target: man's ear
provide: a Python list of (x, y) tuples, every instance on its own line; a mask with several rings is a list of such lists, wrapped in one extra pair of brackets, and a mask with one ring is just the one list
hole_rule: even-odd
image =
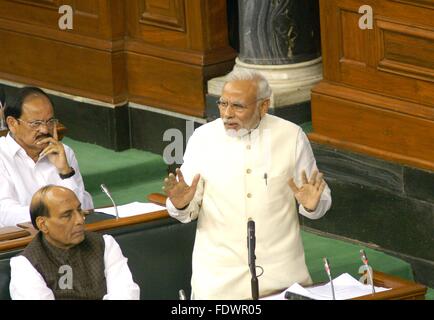
[(270, 105), (270, 99), (267, 99), (263, 101), (261, 105), (260, 110), (261, 118), (267, 113)]
[(10, 131), (13, 133), (17, 132), (16, 131), (16, 126), (18, 123), (18, 121), (13, 117), (9, 116), (6, 118), (6, 122)]
[(36, 224), (39, 230), (45, 234), (49, 233), (48, 232), (48, 229), (46, 225), (47, 221), (47, 217), (43, 216), (38, 216), (36, 219)]

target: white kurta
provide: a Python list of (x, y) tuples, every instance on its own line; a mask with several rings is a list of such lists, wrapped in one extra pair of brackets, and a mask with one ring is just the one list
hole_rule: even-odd
[(62, 186), (70, 189), (74, 192), (81, 203), (83, 209), (93, 209), (93, 203), (90, 194), (85, 191), (83, 181), (75, 155), (72, 149), (64, 145), (66, 155), (69, 165), (76, 171), (75, 175), (67, 179), (61, 179), (55, 166), (45, 157), (39, 160), (35, 163), (26, 153), (24, 149), (8, 134), (7, 137), (0, 138), (0, 227), (10, 226), (14, 226), (18, 223), (26, 222), (30, 221), (29, 207), (33, 194), (40, 188), (46, 185), (51, 184)]
[[(189, 140), (181, 169), (186, 180), (190, 184), (195, 174), (202, 174), (194, 199), (184, 211), (177, 210), (168, 199), (167, 206), (170, 215), (184, 223), (198, 218), (196, 237), (193, 254), (192, 299), (251, 299), (250, 274), (248, 266), (247, 235), (247, 222), (250, 217), (256, 222), (256, 265), (263, 267), (264, 273), (258, 280), (261, 297), (289, 286), (293, 283), (310, 284), (311, 279), (305, 263), (304, 249), (302, 243), (295, 199), (288, 183), (289, 177), (294, 177), (300, 186), (301, 171), (305, 170), (309, 177), (317, 167), (308, 139), (299, 126), (274, 116), (266, 115), (262, 120), (258, 128), (241, 138), (228, 136), (225, 131), (222, 120), (218, 119), (197, 129)], [(315, 212), (309, 214), (300, 205), (299, 212), (305, 216), (314, 219), (320, 218), (331, 206), (330, 190), (327, 186), (322, 195), (321, 200)]]
[[(133, 278), (127, 263), (128, 259), (124, 257), (118, 244), (112, 236), (108, 235), (103, 235), (105, 246), (104, 256), (105, 274), (107, 285), (107, 293), (102, 300), (138, 300), (140, 297), (140, 289), (138, 285), (133, 282)], [(42, 276), (33, 266), (28, 259), (23, 256), (18, 256), (10, 259), (11, 271), (10, 293), (12, 300), (55, 300), (52, 290), (48, 288)]]

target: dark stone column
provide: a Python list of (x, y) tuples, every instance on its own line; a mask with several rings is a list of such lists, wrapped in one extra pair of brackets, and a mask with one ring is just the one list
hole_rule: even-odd
[[(273, 91), (270, 113), (299, 124), (311, 121), (310, 104), (311, 90), (322, 78), (322, 69), (320, 43), (319, 0), (238, 0), (239, 54), (234, 69), (245, 69), (258, 71), (266, 77)], [(208, 80), (207, 111), (207, 119), (211, 120), (219, 116), (214, 104), (221, 92), (226, 77), (220, 77)]]
[(239, 24), (240, 46), (239, 59), (245, 63), (265, 65), (284, 64), (296, 63), (311, 60), (320, 56), (320, 37), (319, 14), (319, 4), (317, 0), (238, 0), (239, 10)]

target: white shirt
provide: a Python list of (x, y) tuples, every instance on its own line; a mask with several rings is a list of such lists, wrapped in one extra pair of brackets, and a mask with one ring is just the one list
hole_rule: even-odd
[(36, 163), (28, 156), (23, 148), (9, 135), (0, 138), (0, 227), (11, 226), (15, 226), (16, 224), (30, 221), (29, 207), (33, 194), (42, 187), (51, 184), (65, 187), (71, 189), (77, 196), (82, 205), (83, 209), (93, 209), (93, 204), (91, 196), (85, 191), (83, 181), (75, 155), (72, 149), (65, 145), (64, 146), (68, 164), (76, 171), (75, 175), (67, 179), (61, 179), (57, 169), (46, 157), (39, 159)]
[(264, 274), (259, 278), (259, 287), (261, 296), (289, 287), (293, 283), (310, 284), (311, 280), (305, 261), (303, 245), (301, 239), (297, 211), (308, 218), (315, 219), (322, 217), (331, 205), (330, 189), (326, 186), (315, 212), (309, 213), (301, 205), (296, 210), (296, 201), (288, 183), (289, 177), (294, 177), (297, 185), (301, 187), (301, 172), (305, 169), (308, 179), (317, 168), (316, 163), (309, 141), (300, 127), (292, 123), (271, 115), (265, 115), (257, 129), (242, 137), (229, 137), (226, 133), (221, 118), (198, 128), (189, 140), (181, 169), (187, 183), (191, 185), (194, 175), (200, 174), (201, 178), (194, 198), (186, 209), (181, 211), (175, 208), (169, 199), (166, 204), (170, 215), (184, 223), (198, 219), (193, 256), (192, 299), (251, 299), (247, 244), (247, 220), (252, 217), (256, 225), (256, 265), (264, 268)]
[[(103, 235), (105, 246), (104, 258), (105, 270), (105, 275), (107, 283), (107, 293), (102, 300), (138, 300), (140, 297), (140, 288), (133, 280), (130, 270), (127, 263), (128, 259), (124, 257), (118, 244), (111, 235)], [(33, 266), (28, 259), (23, 256), (17, 256), (10, 259), (11, 272), (10, 293), (12, 300), (55, 300), (52, 290), (48, 288), (42, 276)]]

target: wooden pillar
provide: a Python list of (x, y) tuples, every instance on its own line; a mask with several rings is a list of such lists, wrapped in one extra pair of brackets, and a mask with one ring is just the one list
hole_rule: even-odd
[[(312, 119), (314, 132), (310, 136), (310, 140), (420, 168), (434, 170), (434, 22), (433, 18), (434, 2), (423, 0), (320, 0), (322, 50), (324, 67), (324, 79), (312, 92)], [(359, 21), (363, 14), (359, 13), (359, 8), (364, 5), (370, 5), (373, 13), (373, 29), (363, 29), (359, 28)]]

